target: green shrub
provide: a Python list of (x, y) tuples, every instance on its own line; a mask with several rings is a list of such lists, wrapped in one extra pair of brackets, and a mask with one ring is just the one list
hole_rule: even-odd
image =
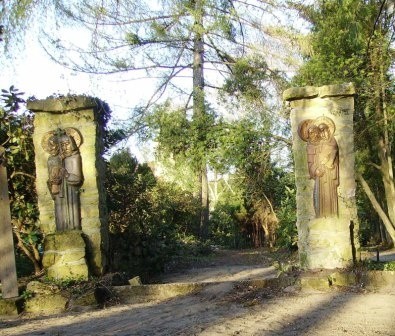
[(225, 204), (218, 204), (215, 209), (210, 213), (210, 238), (214, 244), (227, 248), (242, 248), (248, 246), (248, 241), (244, 231), (246, 218), (246, 211), (241, 205)]
[(369, 261), (368, 267), (370, 270), (374, 270), (391, 271), (395, 271), (395, 261), (379, 262), (375, 261), (371, 261), (370, 263)]
[(110, 226), (111, 270), (123, 272), (131, 276), (139, 275), (145, 280), (158, 273), (163, 271), (166, 264), (172, 256), (177, 255), (183, 244), (180, 237), (190, 235), (197, 236), (199, 225), (196, 215), (199, 209), (199, 201), (190, 193), (182, 190), (174, 184), (163, 181), (157, 181), (151, 170), (146, 164), (140, 165), (134, 157), (127, 151), (123, 150), (117, 153), (111, 158), (108, 166), (107, 183), (108, 202)]
[(296, 249), (298, 240), (296, 224), (296, 198), (295, 189), (291, 189), (287, 187), (285, 196), (281, 201), (281, 205), (278, 211), (279, 225), (276, 234), (277, 238), (276, 245), (279, 247), (290, 249)]

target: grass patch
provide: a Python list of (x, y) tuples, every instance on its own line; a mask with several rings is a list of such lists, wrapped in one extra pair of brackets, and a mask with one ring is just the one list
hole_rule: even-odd
[(381, 261), (370, 261), (368, 265), (368, 269), (371, 270), (392, 271), (395, 271), (395, 261), (379, 262)]

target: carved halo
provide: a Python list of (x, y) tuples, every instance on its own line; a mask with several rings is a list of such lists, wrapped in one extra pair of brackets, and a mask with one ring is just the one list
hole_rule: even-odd
[[(77, 147), (78, 148), (79, 148), (82, 142), (82, 137), (80, 133), (77, 129), (70, 127), (64, 130), (65, 132), (68, 136), (73, 138)], [(49, 143), (48, 142), (51, 137), (56, 136), (58, 135), (58, 131), (53, 130), (51, 131), (46, 132), (42, 138), (41, 143), (42, 148), (48, 153), (50, 153)]]
[(318, 126), (321, 124), (325, 124), (328, 126), (330, 133), (331, 136), (333, 136), (335, 131), (336, 127), (333, 121), (333, 120), (328, 117), (324, 116), (320, 116), (322, 117), (319, 117), (314, 120), (314, 124)]
[(66, 128), (65, 131), (68, 136), (73, 138), (77, 147), (78, 148), (79, 148), (82, 142), (82, 137), (80, 133), (77, 129), (70, 127), (68, 128)]
[(301, 139), (306, 142), (308, 141), (308, 130), (313, 123), (313, 120), (311, 119), (306, 119), (299, 124), (298, 129), (298, 134)]
[(41, 145), (45, 152), (50, 153), (49, 144), (48, 142), (51, 137), (57, 134), (56, 133), (55, 131), (48, 131), (50, 132), (46, 132), (42, 138), (41, 143)]

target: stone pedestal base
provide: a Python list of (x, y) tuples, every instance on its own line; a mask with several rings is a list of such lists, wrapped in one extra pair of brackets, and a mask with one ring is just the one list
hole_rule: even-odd
[(347, 219), (335, 218), (317, 218), (303, 223), (298, 221), (298, 227), (299, 237), (303, 243), (299, 243), (299, 249), (300, 263), (303, 268), (310, 269), (331, 269), (347, 267), (353, 265), (353, 247), (350, 243), (351, 239), (350, 235), (349, 222)]
[(85, 243), (82, 237), (82, 232), (78, 230), (67, 231), (54, 233), (46, 235), (44, 242), (44, 246), (43, 265), (47, 272), (47, 276), (50, 278), (59, 280), (63, 279), (86, 280), (88, 279), (88, 269), (85, 257)]

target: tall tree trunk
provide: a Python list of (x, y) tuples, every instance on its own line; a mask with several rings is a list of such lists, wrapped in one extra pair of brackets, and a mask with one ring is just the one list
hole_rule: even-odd
[(217, 171), (214, 171), (214, 176), (212, 181), (211, 186), (209, 184), (209, 190), (210, 192), (209, 197), (212, 209), (215, 209), (216, 206), (219, 198), (218, 185), (219, 182), (218, 175)]
[(389, 122), (387, 113), (386, 98), (386, 87), (385, 72), (383, 68), (383, 64), (384, 60), (380, 60), (378, 65), (379, 73), (379, 80), (376, 91), (377, 91), (378, 100), (377, 104), (378, 116), (381, 116), (383, 125), (383, 135), (379, 142), (379, 156), (381, 165), (382, 177), (385, 191), (385, 195), (387, 204), (388, 216), (392, 223), (395, 229), (395, 189), (392, 156), (391, 140), (389, 134)]
[(365, 180), (360, 175), (358, 178), (365, 192), (374, 208), (383, 222), (384, 226), (395, 245), (395, 190), (393, 166), (391, 151), (392, 151), (389, 130), (389, 121), (387, 113), (386, 98), (386, 90), (387, 86), (384, 66), (385, 60), (382, 53), (377, 53), (377, 49), (374, 48), (370, 60), (372, 67), (378, 75), (374, 77), (373, 87), (374, 93), (373, 100), (375, 108), (376, 119), (381, 126), (381, 135), (378, 139), (377, 144), (377, 149), (380, 165), (376, 166), (380, 171), (384, 188), (386, 208), (387, 212), (382, 208)]
[(389, 152), (388, 146), (384, 142), (382, 138), (380, 141), (379, 156), (381, 163), (381, 170), (383, 185), (384, 185), (385, 197), (387, 206), (388, 216), (394, 228), (395, 218), (395, 188), (393, 176), (392, 158)]
[(363, 175), (357, 175), (357, 178), (360, 182), (362, 187), (369, 199), (372, 205), (383, 222), (384, 225), (394, 244), (395, 244), (395, 228), (394, 230), (393, 224), (384, 211), (377, 200), (374, 194), (371, 190), (369, 186), (362, 176)]
[[(193, 71), (193, 114), (195, 119), (201, 119), (205, 114), (204, 78), (203, 67), (204, 62), (203, 23), (203, 18), (204, 12), (202, 0), (194, 0), (195, 8), (194, 37), (194, 48)], [(199, 173), (198, 172), (200, 191), (201, 208), (200, 217), (200, 235), (202, 239), (206, 239), (208, 232), (209, 206), (209, 196), (207, 172), (207, 166), (204, 153), (200, 156), (200, 164), (198, 165)]]

